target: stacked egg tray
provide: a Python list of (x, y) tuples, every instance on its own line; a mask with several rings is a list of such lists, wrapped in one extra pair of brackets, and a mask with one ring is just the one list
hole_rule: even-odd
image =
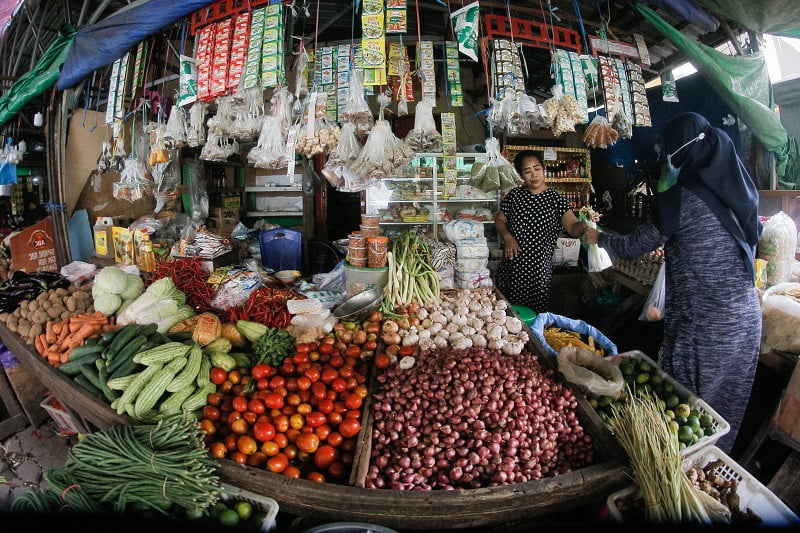
[(652, 286), (658, 275), (663, 259), (656, 259), (643, 256), (634, 260), (616, 259), (613, 260), (613, 267), (629, 277), (647, 286)]

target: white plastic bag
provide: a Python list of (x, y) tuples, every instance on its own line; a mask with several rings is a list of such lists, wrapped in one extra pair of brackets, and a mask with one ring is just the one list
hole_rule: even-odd
[(595, 395), (617, 397), (621, 392), (625, 383), (621, 371), (617, 365), (611, 361), (599, 356), (595, 353), (585, 349), (573, 346), (568, 346), (561, 349), (557, 358), (559, 370), (567, 381)]
[(395, 136), (386, 120), (380, 120), (375, 125), (358, 157), (348, 169), (354, 173), (368, 179), (380, 179), (392, 176), (394, 170), (412, 160), (415, 154), (414, 150)]
[(800, 283), (781, 283), (766, 290), (761, 299), (762, 313), (762, 352), (769, 352), (773, 350), (800, 353), (800, 337), (797, 333), (800, 329)]
[(341, 128), (338, 144), (330, 154), (327, 161), (321, 172), (331, 185), (340, 190), (345, 186), (345, 179), (344, 175), (346, 170), (358, 157), (362, 148), (355, 134), (356, 130), (356, 125), (351, 122), (346, 122)]
[(247, 158), (249, 162), (258, 168), (278, 169), (287, 167), (286, 152), (286, 140), (280, 126), (280, 118), (275, 115), (265, 117), (259, 137), (258, 142), (249, 152)]
[(416, 105), (415, 123), (414, 127), (407, 135), (404, 140), (414, 150), (420, 152), (435, 152), (441, 150), (441, 134), (437, 131), (432, 111), (433, 105), (430, 100), (424, 99)]
[(657, 276), (646, 301), (637, 320), (654, 322), (664, 319), (665, 301), (665, 263), (662, 262)]
[(758, 257), (768, 261), (766, 268), (766, 287), (789, 281), (791, 275), (797, 241), (797, 229), (793, 220), (785, 212), (781, 211), (771, 217), (764, 225), (762, 234), (758, 247)]
[(360, 133), (365, 133), (370, 131), (374, 125), (374, 118), (370, 109), (364, 96), (364, 89), (362, 81), (358, 71), (354, 69), (350, 74), (347, 101), (342, 113), (343, 117), (354, 124)]

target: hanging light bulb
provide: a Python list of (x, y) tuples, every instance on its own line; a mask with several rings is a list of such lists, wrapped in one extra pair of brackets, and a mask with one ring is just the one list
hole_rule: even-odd
[(33, 125), (36, 127), (42, 127), (43, 123), (43, 116), (41, 112), (37, 112), (34, 116), (33, 121)]

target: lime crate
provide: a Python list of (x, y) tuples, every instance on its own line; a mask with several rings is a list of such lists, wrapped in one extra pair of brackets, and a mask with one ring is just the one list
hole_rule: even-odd
[[(716, 446), (710, 446), (698, 453), (684, 459), (684, 467), (687, 471), (692, 466), (703, 468), (713, 461), (720, 460), (722, 464), (715, 469), (715, 474), (729, 481), (738, 481), (739, 508), (744, 513), (749, 507), (762, 521), (762, 525), (772, 527), (796, 526), (800, 521), (795, 513), (781, 500), (746, 470)], [(626, 521), (624, 516), (617, 502), (638, 494), (638, 489), (635, 484), (610, 494), (607, 499), (607, 505), (610, 515), (614, 521), (621, 523)]]
[(220, 487), (221, 501), (227, 501), (232, 500), (249, 502), (257, 510), (266, 514), (259, 530), (265, 533), (276, 527), (276, 518), (279, 511), (279, 505), (277, 501), (272, 498), (268, 497), (231, 485), (221, 482)]
[(79, 433), (85, 433), (83, 427), (75, 420), (71, 414), (57, 405), (55, 396), (49, 394), (39, 405), (46, 410), (57, 425), (59, 434), (63, 436), (75, 435)]
[(654, 368), (656, 373), (673, 386), (676, 394), (694, 411), (712, 416), (712, 426), (715, 430), (712, 435), (702, 437), (694, 444), (683, 449), (680, 455), (687, 457), (707, 447), (715, 444), (731, 430), (728, 422), (704, 401), (661, 369), (656, 363), (641, 351), (635, 350), (608, 357), (612, 361), (618, 361), (625, 358), (646, 361)]

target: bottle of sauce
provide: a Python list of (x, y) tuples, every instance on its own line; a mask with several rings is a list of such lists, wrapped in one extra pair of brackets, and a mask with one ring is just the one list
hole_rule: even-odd
[(107, 259), (114, 258), (114, 250), (112, 240), (112, 230), (113, 222), (111, 218), (107, 217), (98, 217), (93, 228), (95, 253), (96, 257)]
[(141, 271), (146, 272), (153, 272), (155, 269), (155, 259), (152, 241), (150, 240), (149, 235), (146, 230), (142, 230), (142, 234), (139, 241), (138, 258), (138, 266)]

